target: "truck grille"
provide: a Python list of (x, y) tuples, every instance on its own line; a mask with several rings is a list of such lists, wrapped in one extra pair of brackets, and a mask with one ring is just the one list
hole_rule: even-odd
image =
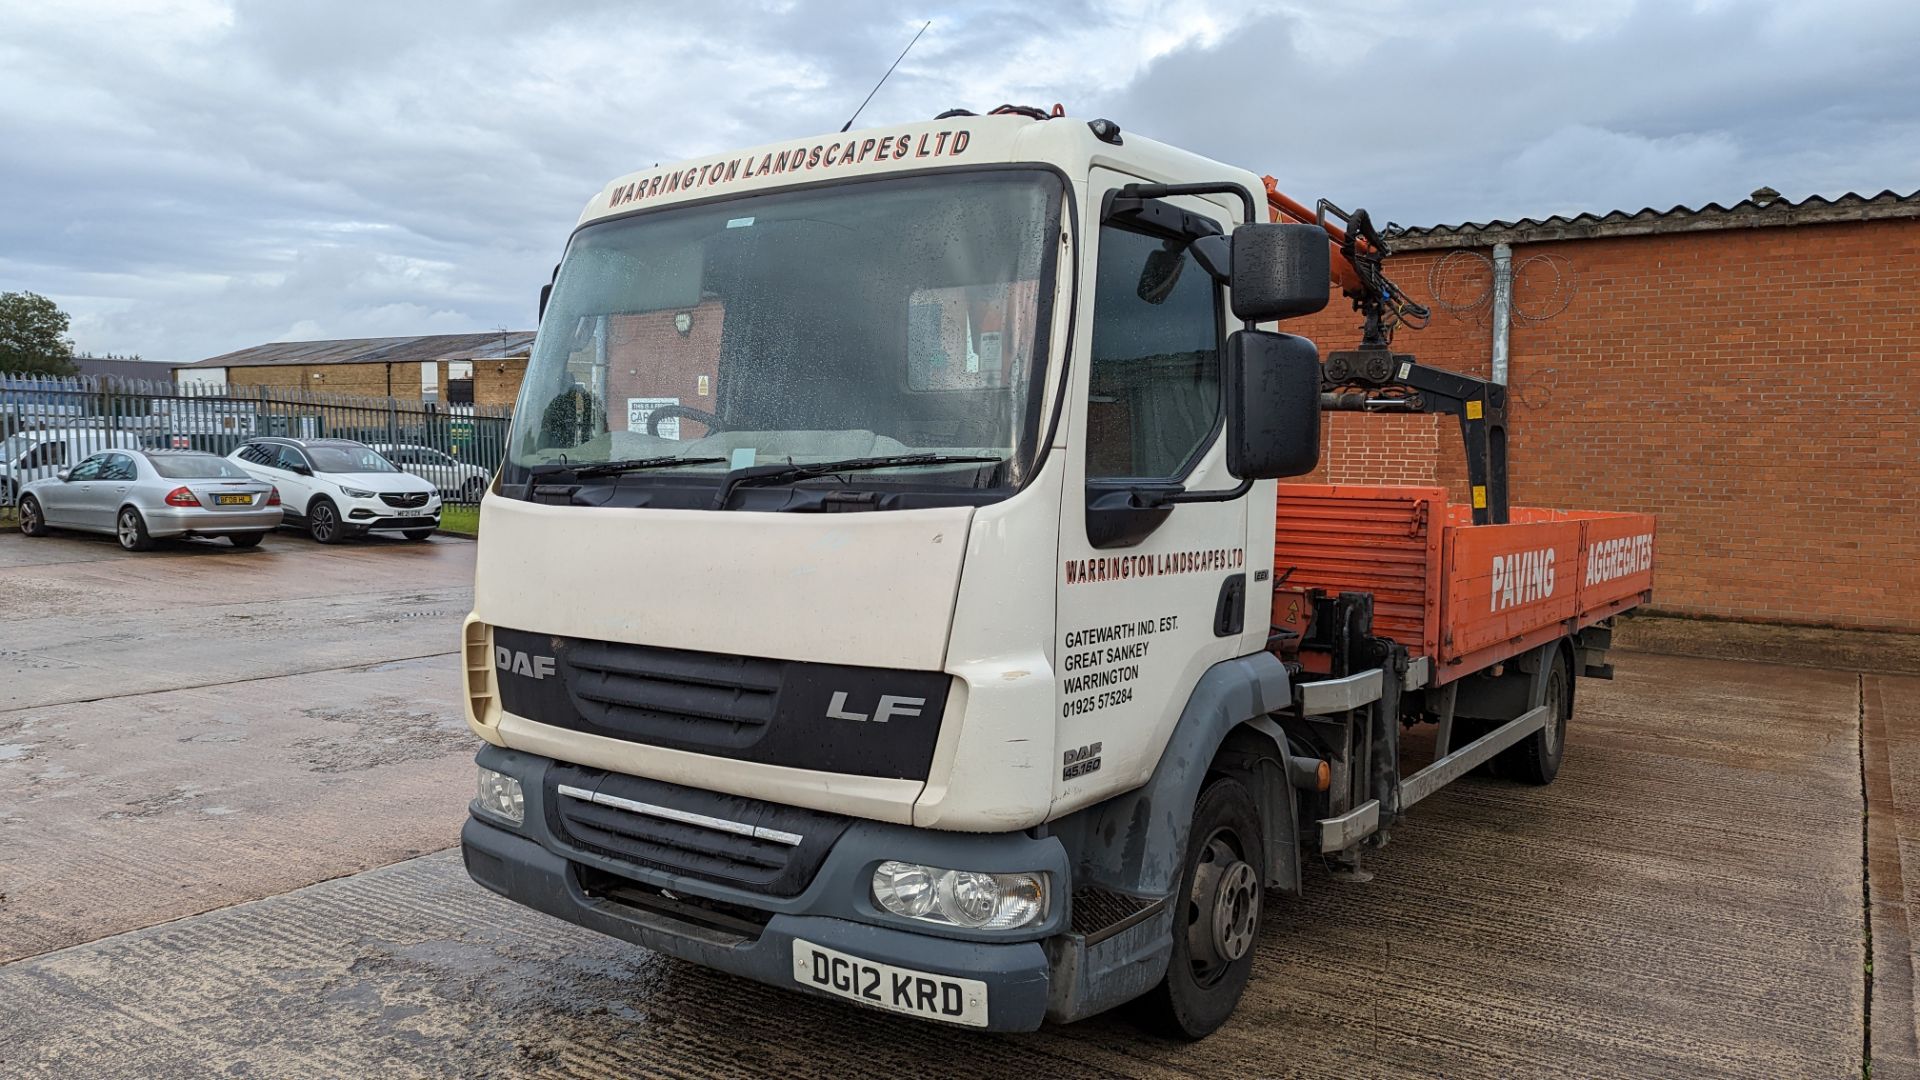
[(384, 503), (394, 508), (417, 508), (426, 505), (429, 497), (428, 493), (402, 493), (400, 494), (382, 494), (381, 498)]
[(783, 666), (777, 662), (751, 658), (583, 641), (564, 651), (567, 685), (583, 719), (636, 741), (684, 740), (737, 749), (753, 743), (772, 719)]
[[(942, 672), (901, 671), (699, 651), (553, 635), (495, 627), (493, 658), (503, 711), (534, 722), (622, 741), (799, 769), (894, 779), (924, 780), (928, 774), (952, 677)], [(883, 721), (861, 722), (867, 715), (879, 716), (883, 703), (891, 710)]]
[(553, 832), (568, 844), (629, 864), (775, 896), (795, 896), (805, 889), (849, 822), (843, 817), (574, 766), (558, 766), (549, 770), (547, 803)]

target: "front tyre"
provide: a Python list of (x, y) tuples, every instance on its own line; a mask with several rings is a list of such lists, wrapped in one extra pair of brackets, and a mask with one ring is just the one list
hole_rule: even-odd
[(408, 541), (426, 541), (437, 531), (433, 528), (403, 529), (402, 534)]
[(338, 543), (346, 537), (345, 529), (336, 506), (331, 500), (321, 497), (315, 499), (309, 507), (307, 514), (307, 529), (311, 538), (318, 543), (328, 545)]
[(1166, 978), (1142, 1000), (1152, 1024), (1168, 1034), (1190, 1040), (1201, 1039), (1221, 1026), (1233, 1013), (1250, 977), (1264, 894), (1264, 837), (1257, 806), (1244, 785), (1233, 777), (1213, 779), (1200, 794), (1193, 815), (1173, 927), (1174, 945)]
[(121, 508), (116, 525), (116, 537), (123, 548), (129, 551), (140, 552), (151, 550), (154, 546), (154, 541), (149, 533), (143, 517), (136, 508), (129, 506)]
[(48, 531), (45, 521), (44, 513), (37, 499), (31, 495), (21, 497), (18, 508), (20, 531), (28, 537), (38, 537), (46, 535)]

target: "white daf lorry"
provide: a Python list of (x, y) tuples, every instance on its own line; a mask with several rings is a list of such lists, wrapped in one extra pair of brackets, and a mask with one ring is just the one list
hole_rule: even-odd
[[(1324, 205), (1307, 223), (1255, 175), (1092, 121), (1006, 108), (877, 130), (808, 138), (641, 171), (615, 180), (588, 203), (547, 292), (506, 461), (482, 504), (474, 609), (464, 626), (466, 709), (484, 748), (462, 850), (471, 877), (514, 901), (661, 952), (809, 994), (986, 1030), (1029, 1030), (1144, 998), (1145, 1015), (1190, 1038), (1218, 1028), (1242, 995), (1270, 898), (1298, 892), (1311, 861), (1358, 879), (1363, 855), (1413, 801), (1479, 765), (1542, 784), (1558, 770), (1575, 675), (1606, 675), (1607, 620), (1651, 589), (1651, 521), (1634, 515), (1539, 513), (1505, 505), (1503, 388), (1419, 365), (1385, 340), (1407, 302), (1380, 277), (1378, 234)], [(1443, 411), (1459, 417), (1473, 468), (1473, 506), (1449, 507), (1443, 490), (1275, 484), (1315, 468), (1322, 408)], [(1326, 306), (1332, 280), (1366, 315), (1364, 347), (1328, 358), (1273, 324)]]

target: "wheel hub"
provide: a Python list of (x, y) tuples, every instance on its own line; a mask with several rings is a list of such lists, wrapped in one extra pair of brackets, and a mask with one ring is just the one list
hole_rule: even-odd
[(1252, 947), (1258, 926), (1261, 885), (1253, 866), (1241, 858), (1223, 832), (1209, 839), (1196, 869), (1188, 929), (1189, 954), (1197, 976), (1203, 983), (1222, 974), (1226, 966), (1246, 956)]

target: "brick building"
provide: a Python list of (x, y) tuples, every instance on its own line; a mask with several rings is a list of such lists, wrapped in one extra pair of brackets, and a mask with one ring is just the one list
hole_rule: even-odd
[(173, 369), (177, 381), (244, 387), (302, 388), (323, 393), (456, 404), (511, 406), (525, 372), (533, 331), (490, 333), (272, 343), (247, 348)]
[[(1660, 517), (1656, 606), (1665, 611), (1740, 619), (1920, 632), (1920, 414), (1905, 380), (1920, 374), (1920, 192), (1786, 202), (1765, 188), (1737, 205), (1412, 229), (1393, 234), (1387, 276), (1435, 311), (1426, 330), (1401, 329), (1394, 346), (1430, 364), (1487, 376), (1493, 344), (1493, 245), (1511, 247), (1513, 318), (1509, 321), (1510, 477), (1514, 504), (1648, 511)], [(1328, 415), (1322, 478), (1336, 482), (1441, 483), (1465, 499), (1464, 462), (1453, 417)], [(1338, 295), (1326, 311), (1289, 327), (1330, 349), (1358, 342), (1358, 318)]]

